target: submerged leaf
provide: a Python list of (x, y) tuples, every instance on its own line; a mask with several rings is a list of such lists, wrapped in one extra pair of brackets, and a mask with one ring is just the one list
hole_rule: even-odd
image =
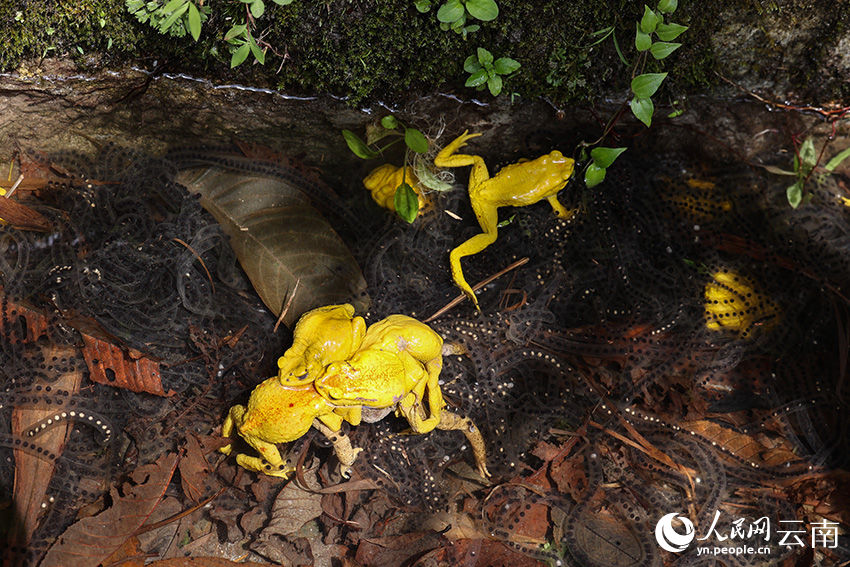
[[(15, 468), (14, 497), (13, 502), (17, 526), (12, 531), (19, 540), (11, 542), (25, 546), (38, 525), (39, 518), (43, 513), (42, 506), (55, 470), (55, 463), (32, 452), (20, 450), (14, 450)], [(41, 408), (16, 407), (12, 413), (11, 425), (13, 433), (17, 436), (23, 436), (32, 425), (50, 417), (56, 411), (49, 407)], [(46, 451), (58, 455), (63, 453), (71, 423), (66, 421), (43, 432), (39, 438), (39, 447), (43, 447)], [(51, 383), (54, 388), (60, 388), (73, 394), (79, 391), (83, 378), (83, 368), (72, 365), (68, 372), (60, 373), (55, 381)], [(59, 358), (72, 358), (77, 353), (74, 347), (52, 345), (44, 349), (44, 354)]]
[(825, 169), (829, 171), (833, 171), (846, 159), (850, 156), (850, 148), (847, 148), (835, 156), (826, 164)]
[(164, 454), (155, 463), (141, 466), (131, 475), (132, 482), (125, 483), (123, 493), (113, 486), (111, 491), (112, 507), (97, 515), (81, 519), (67, 529), (51, 548), (41, 565), (71, 567), (95, 567), (115, 551), (141, 527), (149, 517), (162, 498), (175, 471), (178, 460), (175, 454)]
[(358, 308), (364, 307), (365, 281), (354, 257), (325, 218), (315, 209), (302, 191), (281, 179), (251, 176), (247, 174), (210, 167), (182, 170), (178, 180), (201, 195), (201, 204), (216, 218), (230, 238), (230, 244), (260, 297), (274, 314), (279, 314), (295, 289), (295, 296), (283, 320), (291, 328), (303, 312), (325, 305), (353, 301)]

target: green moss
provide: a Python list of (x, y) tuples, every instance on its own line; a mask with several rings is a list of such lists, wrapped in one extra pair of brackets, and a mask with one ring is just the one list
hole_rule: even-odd
[[(15, 0), (0, 0), (0, 25), (4, 31), (5, 49), (0, 52), (0, 69), (13, 69), (25, 58), (39, 58), (45, 55), (71, 56), (88, 65), (165, 62), (168, 70), (302, 93), (324, 92), (347, 98), (353, 105), (374, 100), (391, 102), (439, 89), (489, 100), (491, 95), (464, 88), (463, 60), (480, 45), (498, 57), (507, 55), (521, 62), (522, 68), (505, 81), (504, 92), (530, 97), (545, 96), (560, 104), (626, 92), (630, 73), (621, 62), (610, 39), (590, 48), (593, 32), (613, 25), (625, 56), (634, 60), (634, 23), (643, 11), (643, 3), (626, 0), (583, 2), (500, 0), (500, 16), (464, 40), (459, 34), (441, 31), (436, 20), (436, 6), (427, 14), (418, 13), (411, 0), (337, 0), (322, 2), (299, 0), (284, 8), (267, 1), (267, 10), (254, 33), (274, 47), (264, 67), (248, 62), (230, 71), (228, 47), (221, 39), (245, 5), (216, 0), (199, 42), (165, 36), (128, 14), (121, 0), (32, 0), (25, 5)], [(675, 21), (692, 26), (681, 39), (685, 46), (664, 62), (663, 69), (671, 74), (664, 87), (675, 96), (718, 82), (714, 71), (718, 62), (711, 40), (723, 23), (720, 16), (731, 0), (713, 2), (680, 2)], [(836, 39), (812, 43), (809, 49), (815, 62)], [(836, 7), (830, 30), (843, 29), (848, 17)], [(753, 27), (768, 18), (787, 16), (751, 11)], [(819, 81), (814, 63), (812, 68), (798, 78), (808, 84)], [(662, 67), (651, 61), (649, 70)]]

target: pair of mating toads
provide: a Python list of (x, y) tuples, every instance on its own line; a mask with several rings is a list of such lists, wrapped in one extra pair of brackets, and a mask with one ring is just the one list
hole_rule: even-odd
[[(405, 315), (393, 315), (368, 327), (362, 317), (355, 316), (351, 304), (318, 308), (303, 315), (295, 327), (292, 347), (278, 360), (279, 373), (256, 387), (246, 406), (234, 405), (223, 423), (222, 434), (228, 438), (235, 430), (260, 456), (237, 454), (237, 461), (244, 469), (287, 478), (295, 470), (282, 459), (276, 444), (294, 441), (314, 427), (330, 439), (345, 477), (359, 452), (341, 430), (343, 421), (357, 426), (361, 421), (376, 422), (392, 412), (408, 421), (411, 433), (424, 434), (436, 429), (462, 431), (472, 446), (479, 474), (488, 477), (484, 440), (472, 420), (446, 411), (438, 380), (442, 367), (443, 339), (427, 325)], [(477, 298), (463, 275), (460, 258), (478, 253), (494, 242), (498, 233), (498, 207), (527, 206), (546, 199), (560, 218), (571, 218), (575, 211), (568, 211), (557, 201), (557, 193), (565, 187), (574, 169), (574, 161), (556, 150), (539, 158), (508, 165), (491, 178), (482, 157), (456, 153), (474, 134), (463, 133), (438, 154), (433, 162), (439, 167), (472, 166), (469, 183), (470, 201), (482, 231), (450, 252), (450, 264), (454, 283), (478, 306)], [(221, 450), (228, 455), (233, 451), (230, 444)], [(387, 191), (396, 190), (389, 178)]]

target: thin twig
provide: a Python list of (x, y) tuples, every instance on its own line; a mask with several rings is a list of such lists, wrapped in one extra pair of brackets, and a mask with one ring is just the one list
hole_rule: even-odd
[(204, 507), (221, 494), (228, 486), (223, 486), (220, 490), (205, 500), (192, 507), (182, 511), (170, 517), (155, 523), (141, 526), (132, 534), (136, 536), (143, 534), (167, 525), (184, 517)]
[(298, 278), (291, 294), (274, 327), (273, 331), (275, 334), (279, 326), (282, 322), (288, 311), (297, 292), (300, 282), (300, 278)]
[[(515, 269), (525, 264), (530, 260), (527, 256), (518, 260), (499, 272), (478, 283), (478, 284), (472, 287), (473, 292), (478, 290), (510, 271)], [(430, 317), (424, 320), (425, 323), (430, 322), (441, 316), (446, 312), (467, 298), (466, 294), (461, 294), (452, 300)]]
[(9, 190), (5, 193), (5, 197), (8, 198), (12, 196), (12, 195), (22, 182), (24, 179), (24, 175), (20, 174), (16, 181)]
[(850, 111), (850, 107), (843, 107), (832, 110), (828, 110), (823, 108), (810, 106), (797, 106), (780, 103), (769, 100), (741, 86), (719, 73), (715, 71), (715, 74), (724, 81), (744, 92), (759, 101), (776, 108), (792, 110), (803, 112), (813, 112), (819, 114), (824, 117), (832, 120), (836, 120), (840, 118), (845, 114)]
[(200, 255), (188, 244), (184, 241), (178, 238), (173, 238), (172, 240), (182, 245), (188, 249), (200, 262), (211, 284), (212, 288), (212, 292), (215, 293), (215, 287), (214, 282), (209, 271)]

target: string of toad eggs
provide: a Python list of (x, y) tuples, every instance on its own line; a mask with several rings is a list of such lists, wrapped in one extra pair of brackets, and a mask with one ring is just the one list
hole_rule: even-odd
[[(86, 423), (95, 429), (100, 435), (97, 442), (102, 445), (106, 445), (111, 441), (113, 429), (107, 418), (94, 412), (71, 409), (58, 411), (52, 416), (45, 418), (27, 428), (23, 434), (26, 437), (34, 438), (48, 428), (59, 424), (64, 420), (72, 420)], [(51, 386), (37, 386), (32, 390), (21, 392), (6, 392), (1, 396), (6, 403), (14, 403), (16, 407), (28, 405), (40, 405), (75, 406), (78, 402), (71, 398), (71, 393), (66, 390), (58, 389), (54, 392)], [(0, 402), (0, 409), (5, 408), (5, 403)]]
[[(703, 445), (719, 452), (732, 461), (742, 466), (744, 470), (739, 470), (737, 476), (748, 477), (754, 480), (763, 479), (766, 475), (788, 477), (794, 477), (804, 473), (798, 469), (790, 470), (792, 462), (788, 462), (782, 467), (786, 470), (775, 467), (764, 467), (758, 463), (742, 457), (729, 448), (695, 430), (673, 423), (669, 423), (656, 416), (632, 407), (625, 407), (621, 413), (623, 418), (634, 425), (648, 425), (669, 430), (675, 433), (684, 433)], [(742, 434), (749, 434), (767, 426), (770, 419), (783, 417), (793, 412), (803, 410), (823, 401), (814, 398), (787, 403), (765, 416), (758, 422), (737, 429)], [(560, 368), (561, 364), (556, 357), (542, 350), (526, 349), (519, 352), (517, 356), (542, 359)], [(552, 550), (547, 549), (545, 545), (532, 549), (524, 545), (508, 541), (507, 543), (521, 551), (531, 552), (535, 555), (550, 558), (552, 557)], [(604, 401), (599, 406), (599, 410), (605, 414), (610, 422), (619, 412)], [(463, 329), (457, 325), (454, 330), (461, 335), (468, 335), (473, 341), (478, 339), (475, 331)], [(577, 390), (593, 390), (589, 384), (582, 385), (583, 378), (580, 374), (576, 374), (578, 381)], [(496, 525), (491, 525), (492, 536), (497, 537), (502, 530), (494, 529)], [(814, 464), (810, 462), (805, 465), (808, 472), (814, 469)], [(697, 477), (694, 482), (701, 483), (704, 479)], [(752, 474), (747, 474), (747, 469), (753, 470)], [(592, 453), (591, 458), (597, 456)]]
[[(112, 439), (113, 427), (105, 417), (94, 412), (65, 408), (27, 428), (21, 437), (14, 435), (0, 434), (0, 445), (14, 449), (25, 451), (50, 462), (54, 462), (63, 457), (31, 441), (48, 429), (66, 421), (74, 421), (88, 424), (99, 433), (97, 441), (102, 447), (108, 445)], [(68, 406), (76, 406), (77, 401), (73, 399), (69, 391), (62, 389), (54, 389), (50, 386), (38, 386), (31, 390), (20, 392), (5, 392), (0, 395), (0, 411), (9, 404), (16, 408), (28, 405), (43, 406), (47, 405)], [(43, 510), (55, 502), (54, 496), (47, 496), (40, 506)]]

